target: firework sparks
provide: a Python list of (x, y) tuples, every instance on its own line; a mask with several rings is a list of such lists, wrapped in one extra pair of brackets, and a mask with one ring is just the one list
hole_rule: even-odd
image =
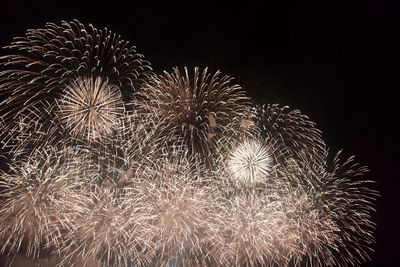
[[(11, 164), (9, 173), (1, 173), (0, 188), (2, 193), (1, 202), (0, 224), (1, 228), (0, 235), (2, 242), (1, 252), (10, 254), (25, 251), (26, 256), (38, 257), (47, 248), (60, 243), (58, 221), (59, 212), (68, 198), (72, 201), (75, 192), (74, 188), (78, 188), (82, 184), (91, 179), (89, 173), (81, 163), (82, 161), (75, 152), (68, 150), (60, 151), (56, 149), (52, 149), (45, 151), (37, 151), (26, 161)], [(48, 253), (52, 252), (51, 248)]]
[(206, 69), (201, 71), (196, 67), (192, 73), (185, 67), (183, 75), (178, 69), (174, 69), (173, 73), (168, 73), (152, 78), (136, 95), (135, 105), (139, 111), (139, 115), (151, 118), (152, 127), (156, 128), (153, 138), (163, 147), (171, 148), (178, 147), (184, 147), (188, 150), (190, 155), (197, 157), (202, 160), (208, 159), (211, 153), (215, 153), (218, 142), (225, 138), (235, 136), (242, 130), (241, 123), (245, 120), (250, 118), (251, 113), (250, 102), (239, 85), (232, 84), (232, 78), (221, 75), (219, 71), (213, 74)]
[[(208, 185), (205, 181), (204, 172), (197, 173), (193, 171), (194, 164), (183, 158), (179, 164), (172, 162), (167, 158), (160, 160), (157, 164), (159, 168), (157, 172), (148, 172), (146, 176), (153, 175), (152, 179), (146, 178), (144, 183), (138, 187), (141, 195), (153, 219), (150, 226), (155, 231), (154, 240), (155, 261), (152, 263), (157, 266), (208, 266), (212, 260), (207, 250), (210, 244), (211, 235), (209, 220), (213, 216), (213, 212), (218, 205), (214, 187)], [(209, 173), (207, 177), (211, 180), (212, 173)], [(154, 178), (155, 174), (159, 178)], [(200, 175), (203, 177), (196, 177)]]
[(276, 104), (273, 105), (269, 104), (260, 106), (258, 108), (256, 119), (256, 123), (260, 135), (269, 139), (274, 140), (276, 146), (281, 150), (285, 150), (289, 151), (292, 157), (300, 158), (306, 155), (316, 161), (317, 159), (322, 165), (326, 159), (327, 151), (324, 141), (322, 139), (320, 130), (315, 127), (315, 123), (310, 120), (298, 110), (289, 111), (289, 107), (281, 107)]
[(105, 266), (128, 266), (131, 264), (138, 266), (148, 266), (152, 260), (154, 243), (152, 243), (154, 232), (149, 222), (151, 219), (150, 214), (146, 209), (146, 203), (137, 195), (129, 194), (129, 189), (121, 190), (102, 188), (95, 186), (94, 189), (83, 192), (78, 205), (71, 206), (62, 221), (66, 224), (69, 231), (64, 234), (64, 242), (59, 247), (61, 255), (65, 255), (63, 259), (63, 263), (73, 263), (77, 261), (81, 261), (85, 264), (95, 258), (99, 259)]
[(47, 101), (43, 101), (34, 108), (30, 109), (23, 114), (13, 123), (7, 127), (7, 135), (2, 140), (4, 147), (12, 152), (14, 158), (17, 158), (21, 156), (29, 155), (48, 146), (57, 147), (68, 145), (74, 142), (64, 127), (59, 121), (55, 111), (56, 107), (48, 102)]
[(33, 107), (39, 101), (64, 95), (65, 85), (74, 84), (81, 77), (92, 76), (107, 79), (109, 84), (117, 85), (124, 100), (129, 99), (133, 93), (150, 74), (150, 64), (144, 60), (142, 55), (137, 53), (134, 47), (117, 35), (106, 29), (97, 29), (90, 24), (84, 25), (78, 21), (64, 22), (59, 25), (52, 23), (48, 23), (45, 28), (28, 30), (25, 37), (18, 37), (8, 48), (12, 53), (0, 58), (2, 69), (0, 73), (0, 94), (5, 96), (5, 100), (0, 103), (0, 110), (7, 114), (6, 118), (9, 122), (10, 116), (15, 117), (15, 113), (20, 113)]
[(263, 181), (272, 169), (272, 160), (271, 153), (266, 146), (262, 145), (260, 142), (247, 140), (247, 141), (240, 143), (240, 145), (234, 149), (229, 157), (228, 166), (231, 172), (235, 179), (239, 181), (247, 184), (251, 184)]
[(103, 81), (98, 76), (96, 79), (92, 78), (79, 79), (71, 85), (67, 87), (67, 91), (65, 95), (59, 102), (59, 115), (61, 122), (65, 124), (66, 128), (70, 130), (73, 135), (86, 137), (88, 140), (95, 139), (109, 134), (115, 129), (124, 113), (124, 106), (120, 95), (119, 90), (116, 86), (108, 85), (107, 81)]
[(23, 253), (25, 262), (30, 258), (35, 261), (48, 256), (59, 266), (216, 266), (343, 266), (358, 265), (369, 259), (374, 241), (374, 224), (372, 218), (377, 192), (370, 189), (369, 182), (362, 179), (367, 170), (355, 163), (353, 157), (343, 162), (336, 156), (333, 162), (328, 161), (328, 152), (320, 132), (309, 118), (298, 111), (275, 105), (264, 105), (253, 108), (250, 100), (240, 86), (233, 83), (232, 78), (196, 68), (192, 71), (185, 68), (182, 74), (178, 68), (160, 75), (150, 75), (150, 66), (130, 44), (106, 29), (101, 30), (73, 21), (58, 25), (50, 23), (43, 29), (29, 30), (26, 37), (18, 38), (8, 47), (12, 53), (0, 58), (0, 95), (6, 96), (0, 104), (0, 135), (2, 154), (10, 163), (8, 169), (0, 172), (0, 254), (18, 259)]

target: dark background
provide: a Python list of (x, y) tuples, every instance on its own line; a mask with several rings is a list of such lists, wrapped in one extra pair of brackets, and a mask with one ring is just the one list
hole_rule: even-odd
[(268, 103), (277, 103), (301, 110), (317, 123), (333, 154), (343, 147), (346, 156), (356, 155), (359, 162), (370, 167), (369, 178), (377, 181), (376, 188), (382, 193), (377, 206), (377, 242), (372, 262), (362, 266), (397, 266), (400, 249), (400, 223), (396, 216), (398, 212), (398, 190), (400, 177), (396, 172), (398, 156), (393, 156), (395, 135), (391, 138), (390, 132), (395, 133), (396, 120), (393, 112), (398, 102), (389, 88), (396, 88), (392, 78), (396, 66), (394, 57), (399, 47), (399, 36), (393, 25), (393, 18), (399, 14), (395, 8), (386, 6), (380, 1), (319, 1), (304, 3), (287, 2), (256, 4), (247, 2), (219, 4), (199, 1), (178, 3), (157, 3), (139, 4), (131, 1), (129, 5), (115, 1), (98, 1), (94, 3), (50, 1), (46, 3), (35, 1), (4, 1), (0, 1), (0, 47), (8, 44), (14, 36), (22, 36), (27, 28), (43, 27), (46, 22), (57, 22), (76, 18), (85, 23), (92, 23), (98, 28), (107, 27), (133, 43), (137, 48), (152, 64), (155, 71), (170, 70), (174, 66), (208, 66), (213, 70), (219, 69), (232, 76), (256, 99)]

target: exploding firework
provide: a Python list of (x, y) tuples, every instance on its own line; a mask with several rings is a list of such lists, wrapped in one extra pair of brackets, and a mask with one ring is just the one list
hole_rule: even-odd
[(300, 215), (304, 212), (308, 214), (315, 214), (314, 222), (306, 220), (302, 227), (303, 233), (301, 241), (302, 246), (307, 256), (301, 260), (312, 265), (340, 266), (359, 265), (367, 259), (374, 241), (373, 233), (375, 225), (372, 221), (371, 215), (374, 210), (375, 200), (378, 195), (376, 191), (369, 189), (371, 181), (359, 179), (367, 173), (367, 168), (356, 163), (353, 156), (342, 163), (339, 152), (331, 163), (327, 162), (326, 167), (317, 162), (311, 161), (292, 161), (283, 172), (283, 177), (307, 196), (307, 201), (295, 210)]
[(154, 244), (152, 243), (155, 233), (150, 223), (151, 219), (151, 215), (148, 211), (147, 203), (137, 194), (132, 194), (133, 188), (119, 189), (102, 188), (95, 186), (92, 190), (84, 192), (80, 197), (79, 205), (70, 206), (62, 220), (63, 224), (68, 225), (67, 230), (64, 235), (64, 242), (59, 246), (60, 254), (64, 256), (61, 262), (70, 264), (78, 262), (86, 264), (94, 259), (98, 259), (105, 266), (129, 266), (133, 264), (136, 266), (148, 266), (152, 260)]
[(298, 159), (305, 156), (319, 161), (322, 165), (326, 159), (327, 151), (324, 141), (322, 139), (320, 130), (317, 129), (314, 122), (310, 121), (308, 117), (304, 115), (298, 110), (289, 111), (289, 107), (281, 107), (276, 104), (260, 105), (257, 110), (256, 123), (259, 133), (263, 137), (274, 141), (278, 150), (286, 150), (290, 152), (288, 156), (298, 158)]
[(200, 71), (197, 67), (191, 72), (185, 67), (183, 75), (177, 68), (171, 73), (166, 72), (162, 75), (153, 77), (136, 95), (136, 100), (133, 105), (137, 107), (140, 116), (151, 118), (149, 124), (156, 129), (152, 137), (160, 147), (170, 149), (178, 147), (185, 147), (191, 155), (204, 161), (208, 159), (211, 153), (215, 153), (217, 145), (222, 139), (236, 136), (241, 132), (245, 131), (244, 123), (250, 119), (252, 114), (249, 101), (241, 87), (232, 83), (232, 77), (222, 76), (220, 72), (211, 73), (206, 69)]
[(238, 190), (237, 186), (231, 190), (223, 184), (224, 188), (220, 188), (221, 193), (218, 207), (211, 212), (209, 221), (212, 240), (210, 253), (217, 264), (224, 266), (304, 266), (343, 266), (358, 265), (368, 258), (369, 252), (374, 241), (373, 235), (374, 225), (371, 219), (377, 192), (368, 188), (368, 181), (360, 181), (356, 176), (361, 176), (366, 172), (366, 168), (354, 163), (352, 157), (342, 165), (337, 155), (332, 165), (330, 170), (318, 163), (314, 162), (292, 160), (273, 173), (273, 178), (247, 190)]
[(8, 48), (11, 53), (0, 58), (0, 94), (4, 100), (0, 101), (0, 110), (2, 114), (2, 139), (6, 150), (10, 150), (16, 155), (28, 153), (30, 149), (48, 145), (74, 145), (86, 142), (103, 141), (112, 133), (120, 129), (119, 125), (123, 118), (126, 100), (130, 100), (134, 92), (148, 77), (151, 73), (150, 65), (129, 43), (107, 29), (96, 29), (90, 24), (86, 26), (77, 21), (64, 22), (60, 25), (48, 23), (45, 28), (29, 30), (25, 37), (18, 37)]
[(170, 163), (165, 163), (166, 168), (158, 173), (161, 177), (143, 187), (141, 194), (147, 205), (147, 210), (149, 210), (153, 219), (151, 222), (151, 227), (155, 232), (153, 244), (157, 245), (154, 248), (155, 257), (153, 263), (157, 266), (205, 266), (210, 263), (211, 259), (207, 252), (207, 248), (211, 239), (208, 222), (217, 204), (214, 200), (214, 191), (211, 187), (204, 185), (203, 180), (195, 178), (189, 164), (184, 168), (181, 166), (171, 166)]
[(231, 172), (233, 177), (240, 182), (247, 184), (251, 184), (263, 181), (268, 175), (271, 171), (273, 166), (273, 157), (270, 152), (268, 146), (264, 145), (259, 142), (247, 140), (242, 142), (230, 153), (228, 163), (228, 167)]
[(86, 169), (76, 152), (68, 150), (49, 149), (45, 151), (37, 151), (28, 160), (21, 162), (13, 162), (8, 173), (2, 172), (0, 176), (1, 202), (0, 224), (1, 252), (9, 254), (22, 253), (31, 257), (38, 257), (44, 253), (51, 253), (54, 246), (58, 246), (61, 241), (60, 227), (58, 223), (60, 214), (67, 198), (72, 204), (78, 188), (93, 178), (93, 173)]
[(116, 129), (124, 113), (124, 107), (119, 90), (116, 86), (108, 85), (107, 82), (99, 78), (79, 79), (73, 84), (67, 87), (66, 94), (59, 102), (59, 116), (61, 121), (65, 126), (73, 135), (78, 136), (92, 140), (110, 134), (114, 128)]
[(0, 58), (0, 64), (2, 68), (0, 75), (0, 94), (5, 96), (5, 100), (0, 103), (0, 109), (7, 114), (7, 121), (15, 116), (15, 112), (20, 113), (33, 107), (39, 101), (62, 97), (67, 89), (74, 85), (84, 77), (101, 77), (103, 81), (107, 80), (109, 85), (117, 86), (125, 100), (130, 98), (133, 93), (148, 76), (151, 70), (148, 62), (144, 60), (142, 55), (138, 54), (133, 46), (119, 36), (106, 29), (97, 29), (90, 24), (84, 25), (76, 20), (69, 22), (64, 21), (59, 25), (52, 23), (48, 23), (45, 28), (28, 30), (25, 37), (19, 37), (8, 47), (10, 54)]

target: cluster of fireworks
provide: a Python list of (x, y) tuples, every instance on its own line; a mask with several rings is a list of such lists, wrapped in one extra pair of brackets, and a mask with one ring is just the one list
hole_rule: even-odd
[(337, 266), (358, 265), (369, 259), (374, 241), (372, 216), (377, 192), (372, 190), (363, 176), (367, 170), (350, 159), (340, 160), (340, 152), (331, 160), (320, 132), (312, 121), (298, 111), (275, 105), (261, 105), (254, 102), (232, 78), (204, 69), (177, 68), (159, 75), (153, 73), (149, 64), (130, 44), (108, 30), (73, 21), (47, 25), (42, 29), (28, 30), (25, 37), (17, 38), (6, 48), (8, 53), (0, 59), (0, 75), (1, 153), (9, 165), (0, 174), (0, 253), (4, 262), (11, 266), (21, 257), (44, 266), (185, 266)]

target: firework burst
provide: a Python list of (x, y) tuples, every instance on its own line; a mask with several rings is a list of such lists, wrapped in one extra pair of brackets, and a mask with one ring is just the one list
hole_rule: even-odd
[(314, 122), (310, 121), (308, 117), (304, 115), (298, 110), (289, 111), (288, 106), (282, 107), (276, 104), (269, 104), (267, 105), (262, 105), (257, 108), (257, 114), (255, 122), (259, 131), (259, 135), (270, 140), (274, 140), (275, 144), (279, 150), (286, 150), (289, 152), (289, 156), (299, 158), (306, 156), (319, 161), (322, 165), (326, 159), (327, 151), (324, 141), (322, 139), (320, 130), (317, 129)]
[[(249, 189), (239, 187), (235, 184), (223, 184), (220, 190), (219, 206), (211, 212), (208, 229), (212, 232), (211, 249), (209, 253), (218, 265), (225, 266), (342, 266), (358, 265), (368, 258), (370, 248), (374, 241), (373, 235), (374, 225), (371, 221), (371, 217), (377, 192), (367, 188), (368, 181), (359, 181), (356, 177), (364, 174), (366, 169), (355, 164), (351, 158), (342, 165), (336, 156), (331, 170), (316, 162), (291, 160), (272, 173), (273, 179), (266, 180)], [(235, 188), (226, 188), (230, 186)]]
[(304, 236), (303, 245), (308, 255), (308, 259), (303, 259), (313, 265), (327, 265), (342, 266), (359, 265), (368, 259), (374, 240), (373, 233), (376, 225), (372, 222), (371, 214), (375, 211), (375, 202), (378, 195), (377, 191), (370, 189), (372, 181), (361, 179), (368, 170), (365, 166), (361, 166), (351, 157), (343, 162), (340, 151), (334, 158), (333, 163), (327, 162), (328, 168), (322, 166), (318, 163), (307, 161), (293, 161), (284, 172), (286, 179), (292, 183), (298, 184), (300, 188), (310, 196), (308, 204), (305, 211), (317, 214), (316, 222), (321, 224), (326, 221), (331, 223), (326, 227), (321, 227), (317, 224), (315, 229), (311, 232), (311, 227), (306, 228), (310, 231)]
[(208, 221), (212, 215), (217, 203), (215, 203), (213, 189), (203, 184), (203, 181), (194, 177), (190, 168), (185, 171), (180, 168), (173, 167), (159, 173), (161, 179), (157, 179), (141, 190), (147, 204), (147, 209), (150, 211), (153, 218), (151, 227), (155, 230), (154, 241), (155, 246), (154, 248), (155, 256), (153, 264), (157, 266), (205, 266), (210, 263), (211, 259), (207, 252), (207, 247), (209, 246), (210, 234)]
[(14, 42), (7, 47), (11, 53), (0, 58), (0, 64), (2, 68), (0, 75), (0, 94), (5, 96), (5, 100), (1, 102), (0, 109), (7, 114), (7, 120), (19, 113), (31, 108), (39, 101), (65, 95), (64, 91), (83, 77), (100, 77), (119, 88), (124, 99), (129, 99), (133, 93), (148, 76), (151, 69), (149, 64), (129, 43), (107, 29), (97, 29), (90, 24), (85, 25), (75, 20), (70, 22), (63, 21), (60, 25), (48, 23), (45, 28), (28, 30), (25, 37), (16, 38)]
[(271, 153), (267, 147), (259, 142), (247, 140), (242, 142), (230, 153), (228, 162), (228, 166), (234, 178), (235, 179), (246, 184), (251, 184), (263, 181), (270, 172), (272, 168), (273, 161)]
[(56, 149), (50, 149), (46, 151), (37, 151), (26, 161), (11, 164), (9, 173), (1, 172), (1, 208), (0, 223), (1, 227), (0, 236), (2, 241), (1, 252), (11, 254), (24, 252), (26, 256), (37, 257), (43, 254), (52, 252), (53, 246), (57, 247), (61, 241), (59, 237), (61, 236), (59, 225), (59, 212), (67, 200), (73, 202), (75, 189), (91, 179), (91, 175), (81, 163), (82, 161), (75, 152), (68, 150), (60, 151)]
[(208, 159), (211, 153), (215, 153), (217, 145), (222, 139), (238, 135), (238, 131), (244, 131), (243, 122), (249, 120), (252, 114), (249, 100), (240, 86), (233, 84), (231, 78), (227, 76), (222, 76), (220, 72), (210, 73), (207, 69), (201, 70), (195, 68), (192, 72), (185, 67), (183, 75), (177, 68), (171, 73), (166, 72), (162, 75), (153, 77), (136, 95), (136, 100), (133, 105), (137, 107), (139, 115), (151, 118), (150, 125), (155, 128), (152, 138), (162, 147), (169, 149), (179, 147), (184, 147), (188, 150), (190, 155), (202, 160)]
[(119, 189), (101, 188), (96, 186), (92, 189), (82, 193), (78, 205), (73, 206), (65, 213), (62, 222), (68, 226), (69, 231), (64, 234), (64, 240), (63, 245), (59, 246), (60, 254), (64, 256), (62, 262), (70, 264), (78, 262), (86, 264), (94, 259), (101, 261), (103, 266), (129, 266), (133, 264), (136, 266), (148, 266), (152, 260), (154, 244), (152, 242), (155, 233), (149, 222), (151, 219), (150, 214), (146, 209), (146, 203), (138, 195), (131, 192), (132, 188)]
[(119, 125), (125, 111), (119, 90), (116, 86), (108, 85), (107, 81), (103, 81), (98, 76), (96, 79), (92, 78), (79, 79), (73, 84), (67, 87), (66, 95), (59, 101), (59, 117), (61, 121), (65, 126), (73, 135), (82, 137), (90, 140), (99, 138), (109, 134)]

